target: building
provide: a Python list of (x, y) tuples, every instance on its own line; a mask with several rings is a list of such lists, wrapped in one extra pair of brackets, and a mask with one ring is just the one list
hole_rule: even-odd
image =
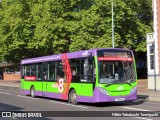
[(147, 58), (148, 62), (147, 60), (148, 70), (148, 89), (153, 90), (160, 90), (160, 0), (152, 0), (153, 12), (153, 26), (154, 30), (153, 33), (151, 33), (147, 34)]
[(0, 64), (0, 80), (20, 80), (20, 71), (16, 71), (13, 69), (13, 65), (5, 62), (1, 63)]

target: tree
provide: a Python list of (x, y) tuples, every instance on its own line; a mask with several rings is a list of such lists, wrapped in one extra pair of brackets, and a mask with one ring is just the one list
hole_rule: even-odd
[[(0, 46), (1, 44), (0, 53), (0, 59), (4, 61), (19, 63), (21, 59), (61, 53), (66, 52), (76, 51), (86, 49), (98, 48), (105, 47), (111, 47), (112, 43), (111, 36), (112, 32), (111, 25), (112, 21), (111, 16), (111, 0), (65, 0), (61, 1), (53, 0), (2, 0), (0, 7)], [(146, 51), (145, 34), (152, 31), (152, 19), (151, 0), (118, 0), (114, 1), (115, 39), (115, 47), (119, 47), (131, 49), (138, 51)]]
[[(114, 2), (114, 8), (115, 38), (115, 47), (117, 47), (126, 48), (138, 51), (146, 51), (146, 33), (153, 31), (152, 26), (152, 17), (151, 0), (145, 0), (147, 1), (139, 0), (117, 0), (115, 1)], [(100, 47), (111, 47), (111, 31), (112, 33), (111, 26), (111, 1), (105, 0), (97, 1), (99, 0), (94, 0), (93, 4), (88, 9), (81, 13), (82, 15), (81, 23), (82, 25), (81, 30), (80, 30), (76, 33), (74, 42), (72, 42), (70, 49), (77, 48), (77, 45), (82, 45), (77, 43), (81, 42), (79, 41), (84, 39), (83, 44), (85, 46), (87, 46), (86, 49)], [(80, 40), (77, 39), (79, 38)]]

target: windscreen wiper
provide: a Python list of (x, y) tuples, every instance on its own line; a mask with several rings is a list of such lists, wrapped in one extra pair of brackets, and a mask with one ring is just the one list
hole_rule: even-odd
[(115, 83), (110, 83), (106, 85), (105, 86), (105, 87), (109, 87), (111, 85)]
[(126, 81), (123, 83), (125, 83), (131, 86), (132, 87), (131, 83), (130, 83)]
[(118, 83), (120, 82), (117, 81), (115, 82), (110, 83), (106, 85), (104, 86), (107, 87), (113, 84)]

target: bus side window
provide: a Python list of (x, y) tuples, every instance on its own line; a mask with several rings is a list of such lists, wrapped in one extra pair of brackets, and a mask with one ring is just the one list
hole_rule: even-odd
[(43, 71), (42, 77), (44, 81), (48, 80), (48, 63), (42, 63)]
[(28, 65), (23, 65), (22, 68), (22, 78), (24, 78), (26, 76), (30, 76), (30, 66)]
[(26, 66), (25, 67), (26, 72), (25, 76), (30, 76), (30, 65), (28, 65)]
[(50, 81), (54, 81), (55, 79), (55, 63), (53, 62), (49, 62), (48, 65), (48, 70), (49, 68), (48, 73), (48, 80)]
[(71, 59), (69, 62), (71, 69), (72, 78), (72, 82), (79, 82), (80, 78), (80, 60), (76, 59)]
[(65, 82), (65, 75), (64, 70), (62, 64), (61, 60), (60, 62), (59, 60), (56, 64), (56, 77), (55, 81), (58, 81), (61, 77)]
[(36, 76), (36, 64), (32, 64), (31, 67), (31, 76)]
[(89, 59), (88, 62), (88, 68), (87, 73), (88, 77), (88, 81), (91, 82), (93, 81), (93, 63), (92, 59)]
[(81, 62), (81, 82), (92, 82), (93, 80), (93, 60), (88, 58), (84, 59), (82, 59)]
[(42, 80), (42, 64), (38, 64), (37, 69), (37, 80)]

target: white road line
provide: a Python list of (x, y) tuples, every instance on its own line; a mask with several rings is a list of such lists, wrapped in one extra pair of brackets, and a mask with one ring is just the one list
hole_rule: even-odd
[(8, 84), (9, 85), (4, 84), (0, 84), (0, 86), (7, 86), (12, 87), (16, 87), (20, 88), (20, 85), (16, 85)]
[(11, 93), (1, 92), (0, 93), (6, 94), (10, 94)]
[(76, 105), (69, 104), (60, 102), (53, 101), (49, 101), (51, 102), (61, 104), (71, 106), (83, 108), (87, 109), (89, 107), (87, 107)]
[(150, 119), (141, 117), (134, 117), (138, 119), (148, 120), (152, 120), (154, 119)]
[(145, 111), (150, 111), (152, 110), (148, 110), (136, 108), (127, 107), (123, 107), (121, 108), (128, 109), (134, 110)]
[(17, 88), (13, 89), (7, 89), (9, 90), (20, 91), (20, 89), (15, 89)]
[(28, 98), (33, 99), (37, 99), (39, 98), (34, 98), (25, 96), (17, 95), (19, 97)]

